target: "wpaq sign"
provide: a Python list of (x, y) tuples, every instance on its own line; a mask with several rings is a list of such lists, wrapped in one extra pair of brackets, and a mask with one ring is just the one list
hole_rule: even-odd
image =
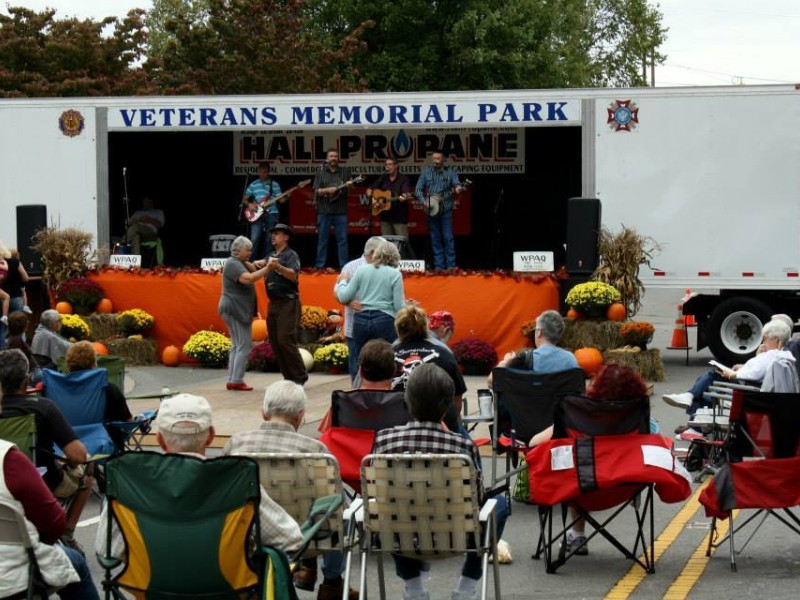
[(527, 252), (513, 252), (513, 270), (516, 272), (550, 272), (554, 271), (554, 254), (550, 251), (531, 251)]

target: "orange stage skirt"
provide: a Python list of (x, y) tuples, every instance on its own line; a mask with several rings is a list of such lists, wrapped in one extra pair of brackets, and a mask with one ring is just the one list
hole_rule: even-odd
[[(517, 278), (492, 274), (470, 274), (466, 273), (451, 275), (408, 275), (404, 281), (406, 298), (417, 300), (426, 311), (448, 310), (454, 315), (456, 326), (451, 343), (467, 337), (477, 337), (492, 344), (500, 357), (506, 352), (525, 346), (527, 341), (520, 332), (520, 325), (548, 309), (559, 309), (558, 284), (551, 277)], [(154, 316), (155, 324), (149, 335), (155, 338), (160, 350), (169, 345), (182, 346), (192, 334), (205, 328), (228, 333), (217, 311), (222, 282), (220, 273), (170, 273), (144, 270), (135, 272), (110, 270), (90, 275), (103, 289), (117, 312), (139, 307)], [(337, 273), (302, 273), (300, 279), (300, 297), (304, 305), (317, 305), (329, 310), (343, 308), (332, 295)], [(265, 318), (268, 304), (264, 283), (257, 282), (258, 312)]]

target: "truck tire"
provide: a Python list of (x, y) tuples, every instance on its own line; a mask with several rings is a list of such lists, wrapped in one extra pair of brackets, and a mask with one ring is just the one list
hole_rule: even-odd
[(773, 311), (767, 304), (759, 300), (747, 297), (733, 297), (723, 301), (712, 310), (708, 323), (707, 330), (708, 346), (715, 358), (719, 361), (729, 366), (741, 364), (754, 355), (762, 340), (763, 323), (768, 322)]

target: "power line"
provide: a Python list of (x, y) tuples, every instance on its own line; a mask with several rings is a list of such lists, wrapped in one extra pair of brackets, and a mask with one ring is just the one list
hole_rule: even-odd
[(699, 72), (728, 77), (734, 79), (742, 80), (746, 79), (750, 80), (774, 83), (796, 83), (796, 81), (756, 77), (717, 71), (682, 65), (671, 63), (665, 63), (661, 66), (675, 68), (679, 68), (691, 71)]

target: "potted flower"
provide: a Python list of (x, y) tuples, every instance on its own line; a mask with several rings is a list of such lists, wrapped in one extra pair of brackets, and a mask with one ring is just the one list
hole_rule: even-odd
[(75, 341), (79, 341), (88, 339), (90, 335), (90, 329), (88, 325), (81, 316), (72, 314), (65, 314), (61, 316), (61, 325), (59, 333), (66, 338)]
[(154, 317), (142, 309), (131, 309), (122, 312), (117, 315), (117, 324), (122, 334), (126, 336), (145, 333), (154, 325)]
[(611, 285), (596, 281), (592, 281), (586, 283), (578, 284), (570, 290), (566, 297), (566, 304), (588, 318), (597, 318), (605, 315), (608, 306), (615, 302), (619, 302), (621, 297), (619, 291)]
[(202, 366), (211, 368), (224, 367), (227, 363), (232, 345), (230, 339), (218, 332), (205, 330), (201, 330), (190, 337), (183, 347), (183, 351), (186, 356), (192, 359), (199, 361)]
[(56, 292), (56, 297), (57, 301), (65, 301), (71, 304), (75, 313), (83, 315), (86, 315), (92, 312), (98, 303), (105, 295), (100, 285), (89, 279), (82, 277), (76, 277), (65, 281), (59, 286)]
[(639, 347), (643, 350), (646, 350), (647, 345), (652, 339), (654, 332), (654, 326), (647, 322), (635, 322), (631, 321), (624, 324), (620, 327), (619, 332), (621, 338), (626, 345)]
[(329, 373), (340, 373), (347, 367), (349, 355), (347, 345), (343, 343), (334, 343), (328, 345), (322, 346), (316, 349), (313, 355), (315, 364), (320, 364), (326, 368)]
[(324, 309), (318, 306), (309, 305), (311, 306), (303, 306), (301, 310), (300, 327), (299, 337), (301, 343), (308, 343), (312, 342), (320, 337), (322, 331), (326, 329), (328, 325), (328, 312)]
[(278, 370), (277, 360), (273, 349), (271, 345), (267, 340), (254, 346), (250, 352), (248, 358), (248, 370), (256, 370), (264, 372), (274, 372)]
[(475, 337), (471, 337), (460, 340), (452, 345), (452, 349), (456, 359), (463, 372), (468, 375), (483, 375), (488, 374), (498, 361), (497, 353), (492, 345)]

